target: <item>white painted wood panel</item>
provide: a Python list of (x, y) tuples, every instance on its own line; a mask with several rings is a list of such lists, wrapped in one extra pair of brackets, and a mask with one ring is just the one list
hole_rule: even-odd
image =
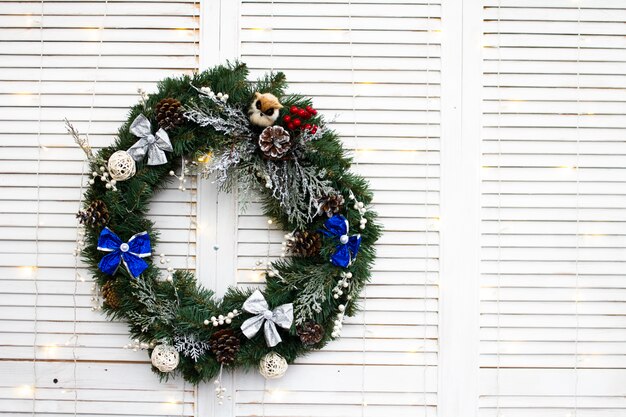
[[(195, 389), (178, 381), (163, 384), (151, 373), (146, 353), (122, 349), (129, 341), (125, 324), (108, 322), (100, 312), (92, 311), (89, 273), (80, 262), (75, 270), (76, 219), (84, 176), (84, 156), (65, 132), (62, 118), (68, 117), (82, 133), (88, 133), (95, 149), (110, 144), (130, 105), (138, 102), (137, 88), (153, 91), (156, 81), (171, 74), (189, 73), (198, 67), (199, 33), (198, 4), (193, 1), (46, 1), (4, 1), (0, 3), (0, 95), (2, 99), (0, 119), (0, 277), (0, 408), (3, 415), (124, 416), (195, 415)], [(157, 253), (166, 253), (176, 268), (195, 267), (195, 233), (190, 233), (190, 214), (195, 213), (195, 190), (185, 194), (172, 187), (157, 195), (149, 213), (162, 232)]]
[[(377, 247), (378, 255), (371, 282), (360, 301), (364, 311), (346, 321), (342, 338), (319, 351), (298, 360), (283, 379), (265, 383), (259, 375), (237, 375), (234, 416), (436, 416), (437, 403), (438, 325), (438, 233), (439, 173), (440, 45), (439, 36), (441, 13), (439, 2), (331, 1), (298, 1), (244, 0), (241, 5), (240, 58), (249, 64), (253, 77), (270, 70), (284, 71), (290, 83), (290, 91), (312, 96), (315, 107), (327, 117), (355, 158), (353, 170), (367, 177), (375, 194), (374, 205), (386, 230)], [(255, 262), (279, 257), (283, 233), (268, 225), (257, 204), (252, 204), (244, 214), (240, 214), (237, 248), (238, 283), (259, 286), (260, 274)]]
[[(271, 69), (286, 71), (293, 91), (312, 96), (316, 107), (330, 118), (357, 162), (354, 169), (370, 179), (384, 231), (373, 276), (361, 302), (365, 310), (347, 322), (341, 339), (295, 363), (285, 378), (265, 384), (258, 375), (236, 374), (233, 401), (217, 411), (196, 402), (208, 396), (179, 381), (162, 384), (150, 373), (145, 353), (121, 349), (128, 341), (125, 327), (91, 311), (90, 282), (77, 281), (73, 255), (84, 157), (64, 131), (62, 118), (69, 117), (97, 148), (110, 143), (129, 106), (137, 101), (136, 88), (150, 89), (164, 76), (192, 71), (199, 67), (200, 6), (192, 0), (54, 1), (0, 1), (0, 135), (0, 411), (6, 415), (115, 416), (189, 415), (250, 416), (433, 416), (453, 410), (459, 382), (472, 376), (471, 365), (459, 369), (459, 378), (439, 382), (441, 360), (462, 349), (440, 346), (440, 337), (456, 325), (440, 318), (439, 203), (451, 202), (439, 183), (459, 149), (445, 147), (442, 159), (442, 123), (474, 127), (473, 121), (451, 119), (456, 104), (467, 106), (473, 93), (480, 101), (481, 188), (480, 223), (480, 330), (468, 346), (478, 343), (478, 416), (565, 416), (614, 417), (626, 415), (623, 387), (626, 380), (626, 294), (623, 269), (626, 240), (624, 148), (625, 29), (626, 4), (621, 0), (484, 0), (481, 16), (465, 12), (455, 15), (464, 25), (481, 24), (482, 41), (464, 40), (442, 32), (450, 3), (404, 0), (243, 0), (240, 5), (224, 0), (205, 3), (203, 61), (207, 66), (238, 55), (251, 66), (253, 77)], [(239, 285), (260, 285), (256, 261), (278, 256), (283, 233), (269, 226), (255, 203), (244, 213), (230, 219), (238, 224), (232, 259), (202, 274), (209, 284), (234, 263)], [(163, 233), (159, 251), (168, 254), (174, 267), (195, 267), (196, 234), (187, 215), (196, 213), (195, 195), (169, 189), (155, 197), (150, 213)], [(199, 241), (218, 221), (212, 205), (219, 201), (220, 214), (232, 209), (231, 199), (202, 194), (207, 223), (199, 225)], [(449, 87), (474, 79), (468, 72), (444, 70), (462, 48), (464, 69), (481, 57), (480, 86), (460, 84), (458, 96)], [(205, 248), (205, 265), (217, 264), (219, 256)], [(444, 241), (458, 235), (446, 225)], [(233, 226), (220, 217), (222, 231)], [(227, 283), (214, 281), (219, 292)], [(443, 104), (450, 114), (440, 118)], [(77, 272), (89, 277), (80, 263)]]
[(583, 1), (485, 0), (483, 13), (482, 220), (481, 261), (480, 416), (626, 416), (626, 405), (621, 388), (626, 377), (624, 351), (626, 337), (624, 277), (624, 216), (626, 205), (623, 190), (625, 117), (624, 82), (626, 78), (624, 25), (625, 1)]

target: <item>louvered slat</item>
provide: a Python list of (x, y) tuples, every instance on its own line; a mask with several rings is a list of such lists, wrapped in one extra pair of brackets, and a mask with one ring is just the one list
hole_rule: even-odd
[(481, 346), (480, 416), (620, 416), (626, 414), (626, 402), (620, 390), (626, 377), (624, 354), (626, 298), (624, 275), (624, 145), (626, 106), (624, 102), (624, 21), (626, 3), (613, 1), (579, 1), (489, 0), (484, 2), (483, 128)]
[[(101, 313), (91, 311), (90, 273), (80, 263), (78, 271), (87, 281), (78, 283), (75, 301), (73, 295), (76, 276), (72, 254), (75, 244), (77, 223), (74, 214), (79, 208), (84, 156), (64, 130), (63, 118), (68, 117), (82, 133), (89, 133), (92, 146), (99, 148), (110, 144), (129, 107), (138, 101), (137, 88), (154, 91), (156, 81), (171, 74), (189, 73), (198, 67), (198, 4), (190, 0), (159, 2), (131, 1), (117, 2), (93, 1), (43, 1), (43, 22), (41, 1), (2, 1), (0, 5), (0, 79), (2, 86), (0, 120), (0, 165), (3, 179), (0, 183), (0, 355), (0, 410), (7, 415), (30, 415), (33, 408), (30, 392), (24, 388), (34, 383), (32, 362), (35, 325), (35, 290), (32, 271), (21, 267), (35, 265), (38, 251), (37, 346), (35, 414), (39, 416), (94, 415), (131, 416), (194, 415), (195, 397), (193, 388), (178, 381), (163, 385), (152, 374), (146, 354), (121, 348), (129, 341), (125, 324), (108, 322)], [(194, 268), (195, 236), (189, 237), (189, 217), (171, 213), (190, 213), (190, 198), (173, 187), (157, 195), (151, 206), (150, 215), (161, 232), (161, 243), (155, 251), (166, 253), (175, 267), (187, 267), (187, 252), (191, 251), (190, 267)], [(76, 368), (73, 359), (74, 326), (78, 335)], [(74, 325), (74, 302), (76, 306), (76, 320)]]
[[(333, 415), (360, 415), (363, 402), (367, 403), (365, 414), (371, 416), (436, 416), (437, 392), (438, 253), (439, 93), (440, 47), (438, 37), (441, 10), (438, 2), (329, 1), (245, 1), (241, 6), (240, 58), (249, 64), (253, 77), (272, 69), (285, 72), (290, 83), (290, 91), (311, 96), (317, 109), (334, 121), (331, 125), (341, 136), (345, 146), (353, 152), (357, 162), (352, 169), (368, 178), (375, 194), (374, 206), (386, 230), (378, 245), (378, 259), (373, 271), (373, 279), (361, 301), (366, 311), (346, 321), (342, 338), (320, 351), (298, 360), (282, 380), (268, 382), (269, 393), (263, 399), (263, 386), (258, 379), (238, 378), (235, 416), (259, 415), (258, 402), (264, 401), (264, 415), (314, 416)], [(239, 283), (259, 284), (259, 271), (254, 269), (256, 259), (265, 259), (267, 248), (268, 226), (257, 205), (253, 204), (239, 219), (238, 251)], [(269, 231), (271, 259), (279, 255), (283, 233), (273, 229)]]

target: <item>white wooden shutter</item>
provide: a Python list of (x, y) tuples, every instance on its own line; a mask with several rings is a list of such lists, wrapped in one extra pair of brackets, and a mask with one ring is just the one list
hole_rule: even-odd
[(486, 0), (484, 6), (483, 131), (481, 353), (480, 416), (626, 416), (625, 384), (626, 312), (624, 235), (626, 230), (624, 188), (625, 88), (626, 3), (622, 1), (593, 0)]
[[(79, 208), (84, 156), (65, 132), (63, 118), (69, 118), (82, 133), (90, 133), (91, 144), (96, 148), (110, 144), (129, 107), (138, 101), (137, 88), (154, 91), (155, 82), (171, 74), (189, 73), (198, 67), (198, 5), (190, 0), (160, 2), (100, 1), (0, 1), (0, 107), (0, 168), (0, 393), (0, 410), (7, 415), (27, 414), (64, 416), (77, 414), (81, 416), (106, 415), (125, 416), (194, 415), (194, 389), (180, 382), (162, 383), (151, 373), (146, 353), (121, 348), (129, 342), (126, 324), (108, 322), (101, 313), (91, 311), (91, 276), (81, 263), (75, 271), (72, 253), (75, 245), (77, 223), (74, 215)], [(151, 208), (151, 216), (161, 231), (161, 244), (155, 251), (167, 254), (175, 267), (194, 266), (195, 236), (189, 234), (189, 216), (194, 194), (182, 193), (174, 187), (158, 194)], [(74, 293), (77, 272), (87, 280), (78, 282)], [(78, 337), (75, 351), (72, 336), (76, 333)], [(34, 344), (38, 361), (33, 366)], [(33, 409), (33, 383), (37, 400)], [(35, 297), (35, 278), (39, 294)]]
[[(371, 283), (360, 301), (365, 311), (345, 323), (343, 337), (323, 350), (300, 359), (282, 379), (265, 383), (257, 376), (238, 376), (234, 416), (302, 416), (435, 416), (437, 403), (437, 331), (439, 124), (439, 91), (440, 47), (437, 34), (440, 23), (440, 7), (438, 2), (427, 3), (371, 1), (243, 1), (241, 7), (240, 58), (249, 64), (254, 77), (272, 69), (286, 72), (292, 91), (313, 97), (315, 106), (329, 119), (337, 118), (331, 126), (340, 133), (347, 148), (353, 150), (357, 163), (352, 169), (368, 178), (375, 193), (375, 207), (386, 230), (378, 246), (378, 256)], [(238, 266), (240, 283), (257, 284), (259, 272), (253, 270), (256, 259), (266, 259), (267, 249), (268, 224), (254, 205), (239, 220)], [(279, 255), (283, 233), (271, 229), (270, 258)]]

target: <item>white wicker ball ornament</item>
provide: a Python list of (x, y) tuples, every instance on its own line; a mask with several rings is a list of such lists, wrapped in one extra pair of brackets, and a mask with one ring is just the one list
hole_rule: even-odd
[(274, 352), (270, 352), (264, 356), (261, 360), (259, 364), (259, 371), (261, 375), (267, 379), (274, 379), (281, 378), (286, 372), (288, 368), (287, 360), (280, 355)]
[(178, 366), (180, 357), (178, 352), (173, 346), (161, 344), (156, 346), (153, 351), (151, 355), (151, 361), (154, 366), (162, 372), (170, 372), (174, 370)]
[(129, 153), (120, 149), (111, 155), (108, 161), (108, 170), (110, 175), (113, 180), (119, 181), (123, 181), (132, 177), (136, 173), (136, 169), (135, 162)]

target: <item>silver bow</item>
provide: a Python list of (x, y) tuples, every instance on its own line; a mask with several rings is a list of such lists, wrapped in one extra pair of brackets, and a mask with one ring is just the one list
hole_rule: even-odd
[(151, 132), (151, 125), (149, 120), (141, 113), (133, 122), (129, 129), (132, 134), (141, 138), (127, 151), (135, 161), (139, 162), (144, 158), (147, 153), (148, 159), (147, 165), (161, 165), (166, 163), (167, 159), (164, 151), (172, 152), (173, 150), (169, 137), (166, 131), (161, 128), (153, 135)]
[(269, 347), (273, 347), (282, 341), (276, 326), (277, 325), (285, 329), (289, 329), (293, 321), (293, 303), (280, 305), (273, 310), (269, 310), (268, 304), (260, 291), (256, 290), (243, 304), (243, 309), (250, 313), (255, 314), (255, 316), (248, 319), (242, 324), (241, 329), (245, 336), (250, 339), (258, 333), (262, 326), (264, 327), (264, 334), (266, 342)]

